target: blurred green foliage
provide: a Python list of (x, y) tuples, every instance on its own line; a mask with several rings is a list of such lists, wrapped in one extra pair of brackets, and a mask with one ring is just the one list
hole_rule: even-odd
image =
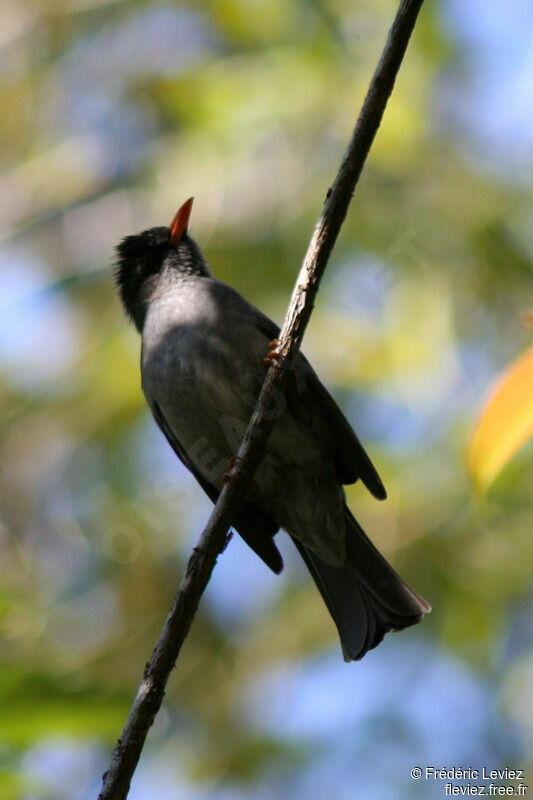
[[(127, 233), (168, 222), (185, 197), (196, 196), (191, 228), (215, 273), (280, 322), (309, 237), (353, 125), (396, 5), (390, 0), (255, 0), (216, 0), (189, 5), (97, 0), (44, 0), (1, 6), (0, 132), (3, 328), (1, 349), (0, 612), (1, 796), (51, 797), (29, 766), (28, 757), (46, 741), (64, 736), (100, 753), (86, 786), (92, 786), (117, 734), (209, 506), (175, 461), (148, 416), (140, 390), (137, 335), (124, 321), (112, 281), (113, 246)], [(522, 451), (483, 498), (476, 496), (466, 473), (465, 453), (470, 429), (490, 379), (530, 342), (531, 332), (519, 322), (531, 282), (530, 189), (520, 176), (502, 173), (473, 156), (464, 133), (442, 113), (445, 76), (468, 68), (468, 60), (434, 3), (425, 8), (329, 268), (304, 348), (367, 444), (389, 490), (389, 501), (379, 506), (357, 486), (347, 489), (351, 506), (380, 548), (432, 603), (435, 611), (411, 637), (414, 645), (424, 639), (494, 683), (494, 697), (521, 726), (532, 716), (525, 693), (531, 650), (509, 645), (508, 634), (528, 592), (532, 559), (531, 448)], [(291, 662), (311, 663), (330, 647), (338, 651), (335, 630), (312, 584), (287, 550), (286, 577), (267, 576), (234, 541), (221, 559), (237, 571), (215, 576), (171, 681), (166, 706), (153, 738), (158, 753), (173, 745), (180, 753), (182, 773), (193, 783), (220, 778), (250, 787), (267, 770), (305, 770), (314, 748), (254, 729), (241, 707), (257, 676)], [(231, 586), (243, 609), (232, 618), (215, 607)], [(82, 779), (61, 797), (85, 797)], [(358, 665), (353, 665), (353, 690), (358, 692)], [(517, 640), (527, 639), (522, 621)]]

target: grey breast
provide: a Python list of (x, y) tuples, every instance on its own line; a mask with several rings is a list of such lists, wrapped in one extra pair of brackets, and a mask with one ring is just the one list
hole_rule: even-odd
[(217, 485), (230, 457), (235, 454), (254, 405), (264, 372), (260, 356), (265, 349), (264, 337), (239, 310), (239, 303), (227, 292), (221, 292), (219, 283), (213, 279), (196, 277), (178, 281), (152, 302), (143, 330), (142, 367), (143, 389), (149, 402), (157, 402), (177, 438), (206, 478)]

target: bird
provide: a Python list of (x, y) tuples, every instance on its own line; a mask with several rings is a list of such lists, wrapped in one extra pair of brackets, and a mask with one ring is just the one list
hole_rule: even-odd
[[(141, 336), (141, 386), (153, 417), (174, 451), (213, 502), (217, 501), (253, 410), (269, 364), (276, 356), (277, 325), (234, 289), (213, 276), (200, 249), (188, 231), (193, 199), (189, 199), (180, 207), (169, 226), (154, 227), (123, 238), (116, 248), (115, 281), (125, 312)], [(285, 565), (274, 538), (280, 529), (288, 533), (307, 567), (337, 627), (345, 661), (359, 660), (391, 631), (400, 630), (419, 622), (432, 607), (398, 575), (364, 532), (347, 505), (343, 486), (360, 480), (376, 499), (386, 499), (384, 484), (350, 424), (303, 354), (299, 353), (290, 365), (291, 377), (286, 393), (275, 398), (271, 411), (276, 418), (260, 464), (231, 525), (273, 572), (279, 574)]]

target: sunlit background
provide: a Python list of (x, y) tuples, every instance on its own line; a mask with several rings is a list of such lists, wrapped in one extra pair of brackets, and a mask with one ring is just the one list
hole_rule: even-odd
[[(123, 235), (168, 222), (184, 199), (195, 195), (191, 229), (215, 273), (280, 322), (298, 269), (395, 11), (394, 0), (216, 0), (191, 4), (94, 0), (3, 0), (0, 6), (0, 216), (0, 366), (2, 427), (0, 461), (0, 796), (5, 800), (89, 800), (98, 794), (99, 780), (210, 504), (174, 456), (149, 415), (140, 392), (138, 336), (123, 318), (112, 281), (113, 247)], [(475, 491), (465, 463), (468, 441), (490, 383), (533, 340), (522, 314), (532, 304), (533, 6), (530, 1), (428, 0), (323, 284), (304, 348), (366, 443), (390, 493), (386, 504), (376, 503), (359, 485), (348, 489), (351, 508), (398, 569), (434, 606), (424, 624), (388, 639), (360, 663), (343, 664), (335, 627), (289, 541), (279, 534), (287, 569), (277, 578), (235, 537), (216, 568), (135, 776), (131, 800), (354, 800), (444, 797), (444, 782), (410, 779), (413, 766), (526, 768), (533, 746), (532, 445), (519, 451), (486, 492)]]

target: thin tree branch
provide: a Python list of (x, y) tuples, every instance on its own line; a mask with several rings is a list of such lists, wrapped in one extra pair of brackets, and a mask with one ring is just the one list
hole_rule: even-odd
[(123, 800), (126, 796), (148, 732), (163, 700), (167, 680), (187, 636), (201, 597), (217, 560), (229, 540), (228, 532), (246, 489), (265, 453), (265, 444), (275, 422), (274, 416), (267, 411), (275, 390), (283, 391), (290, 371), (282, 367), (291, 363), (299, 348), (327, 262), (347, 212), (351, 198), (382, 117), (423, 0), (402, 0), (378, 65), (374, 74), (353, 133), (334, 182), (328, 193), (321, 216), (316, 226), (293, 293), (280, 336), (278, 351), (283, 357), (280, 365), (273, 364), (269, 369), (249, 425), (242, 441), (232, 474), (232, 480), (224, 486), (207, 524), (189, 560), (185, 575), (147, 667), (125, 727), (113, 753), (98, 800)]

